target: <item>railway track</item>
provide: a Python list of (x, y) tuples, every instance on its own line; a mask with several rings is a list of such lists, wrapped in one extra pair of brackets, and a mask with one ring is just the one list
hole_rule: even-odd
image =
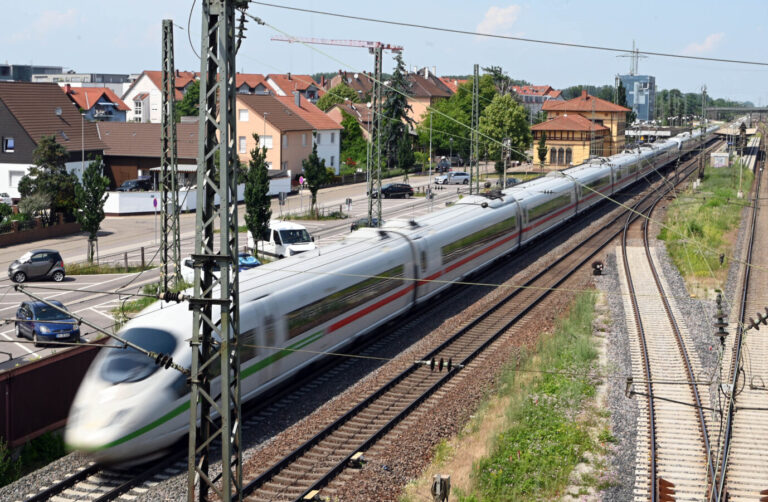
[[(624, 230), (625, 211), (618, 211), (612, 222), (603, 226), (590, 236), (570, 249), (523, 285), (514, 289), (494, 306), (449, 337), (446, 341), (360, 403), (325, 429), (285, 456), (243, 487), (244, 500), (259, 501), (308, 500), (319, 495), (334, 495), (321, 491), (329, 482), (347, 468), (359, 461), (360, 455), (381, 439), (397, 424), (466, 366), (497, 338), (511, 327), (536, 305)], [(687, 162), (685, 172), (690, 173), (695, 167), (694, 162)]]
[[(665, 291), (669, 289), (658, 270), (655, 250), (651, 248), (648, 236), (648, 219), (638, 214), (650, 216), (657, 204), (665, 196), (662, 194), (650, 204), (638, 204), (636, 213), (628, 218), (622, 237), (621, 251), (623, 275), (622, 288), (625, 295), (625, 311), (633, 313), (633, 322), (627, 323), (631, 344), (633, 375), (643, 375), (633, 383), (632, 393), (638, 397), (640, 413), (637, 424), (644, 423), (646, 427), (638, 431), (636, 454), (635, 500), (685, 500), (698, 501), (706, 499), (708, 488), (715, 476), (708, 431), (711, 427), (704, 409), (710, 409), (707, 384), (703, 384), (700, 392), (696, 377), (701, 369), (697, 358), (689, 353), (687, 346), (694, 346), (685, 327), (675, 321), (679, 314), (673, 298), (668, 298)], [(629, 236), (642, 237), (642, 246), (630, 246)]]
[[(765, 161), (764, 151), (762, 147), (757, 162), (755, 190), (752, 194), (753, 199), (748, 234), (748, 243), (742, 257), (743, 262), (754, 266), (743, 266), (738, 298), (733, 307), (731, 318), (737, 321), (733, 343), (728, 345), (722, 360), (730, 365), (725, 396), (725, 422), (716, 489), (710, 496), (710, 500), (731, 502), (763, 500), (768, 494), (768, 420), (768, 338), (763, 330), (759, 331), (752, 329), (745, 333), (742, 328), (748, 326), (750, 316), (757, 312), (766, 315), (765, 309), (768, 304), (768, 256), (760, 250), (768, 249), (768, 213), (764, 209), (768, 194), (768, 184), (764, 178), (766, 173), (760, 170)], [(735, 394), (729, 389), (735, 389)]]

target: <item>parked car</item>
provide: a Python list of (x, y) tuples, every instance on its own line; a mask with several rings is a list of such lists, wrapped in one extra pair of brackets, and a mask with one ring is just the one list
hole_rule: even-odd
[[(506, 183), (505, 187), (507, 188), (518, 184), (521, 183), (521, 180), (517, 178), (511, 177), (507, 177), (506, 179)], [(496, 183), (497, 186), (500, 186), (502, 182), (501, 183), (501, 179), (498, 179)]]
[(450, 172), (440, 175), (435, 178), (435, 184), (469, 184), (470, 180), (470, 175), (465, 172), (460, 172)]
[[(399, 183), (389, 183), (381, 187), (381, 193), (383, 198), (393, 198), (398, 197), (407, 198), (413, 196), (414, 192), (412, 188), (409, 184)], [(378, 198), (378, 190), (374, 189), (372, 193), (372, 198)]]
[(465, 163), (463, 158), (457, 155), (446, 157), (449, 162), (451, 166), (458, 166), (463, 167)]
[(247, 247), (251, 249), (256, 249), (263, 254), (280, 258), (291, 256), (316, 249), (314, 238), (309, 233), (305, 227), (299, 224), (287, 221), (271, 220), (269, 223), (269, 228), (268, 235), (263, 240), (255, 241), (250, 231), (247, 232)]
[(357, 230), (358, 228), (373, 227), (378, 227), (378, 219), (374, 217), (369, 221), (368, 217), (364, 217), (359, 219), (352, 223), (351, 227), (351, 231)]
[(34, 279), (51, 279), (57, 282), (61, 282), (65, 277), (64, 263), (58, 251), (47, 249), (40, 249), (27, 252), (21, 257), (10, 264), (8, 270), (8, 275), (12, 281), (19, 283)]
[(4, 192), (0, 192), (0, 203), (6, 204), (9, 205), (13, 205), (13, 200), (11, 196), (8, 193)]
[[(21, 303), (16, 313), (15, 328), (16, 336), (29, 338), (37, 346), (46, 341), (63, 341), (76, 342), (80, 340), (79, 322), (66, 313), (56, 309), (41, 301), (26, 301)], [(67, 310), (61, 302), (53, 300), (49, 302), (62, 309)]]
[[(241, 252), (238, 256), (239, 271), (247, 270), (261, 265), (261, 262), (249, 253)], [(189, 257), (181, 261), (181, 273), (182, 277), (187, 283), (192, 284), (194, 280), (194, 263), (193, 258)], [(220, 269), (217, 263), (213, 263), (214, 276), (218, 278)]]
[(153, 185), (151, 177), (141, 177), (136, 179), (128, 180), (124, 181), (121, 186), (116, 189), (116, 191), (134, 191), (151, 190), (153, 189)]

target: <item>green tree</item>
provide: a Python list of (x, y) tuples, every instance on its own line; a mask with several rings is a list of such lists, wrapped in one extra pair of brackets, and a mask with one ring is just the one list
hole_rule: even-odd
[(530, 146), (532, 137), (528, 121), (527, 111), (515, 101), (511, 95), (497, 95), (485, 109), (480, 118), (479, 130), (481, 134), (481, 139), (488, 153), (489, 158), (496, 161), (501, 161), (502, 141), (506, 138), (510, 138), (511, 158), (517, 160), (526, 160), (525, 150)]
[(196, 80), (189, 84), (184, 94), (183, 99), (175, 104), (175, 118), (176, 122), (180, 122), (182, 116), (197, 116), (199, 113), (199, 98), (200, 84), (198, 80)]
[(269, 223), (271, 216), (271, 202), (268, 194), (269, 190), (268, 167), (266, 160), (267, 152), (266, 145), (259, 149), (259, 135), (254, 133), (253, 138), (256, 146), (250, 152), (249, 166), (246, 175), (244, 195), (246, 212), (245, 213), (245, 222), (255, 242), (268, 239)]
[(318, 157), (317, 152), (317, 145), (314, 143), (312, 152), (307, 159), (302, 161), (302, 167), (307, 186), (311, 194), (311, 203), (310, 212), (316, 212), (316, 208), (317, 192), (322, 185), (328, 182), (328, 170), (325, 165), (325, 160)]
[(19, 183), (18, 189), (23, 198), (38, 193), (45, 194), (50, 200), (49, 210), (40, 212), (45, 224), (51, 224), (55, 217), (56, 213), (61, 212), (67, 215), (72, 215), (76, 207), (75, 198), (75, 186), (77, 182), (77, 176), (67, 172), (65, 164), (69, 160), (69, 155), (65, 147), (55, 141), (55, 136), (43, 136), (33, 152), (33, 165)]
[(543, 130), (540, 138), (537, 149), (537, 153), (539, 162), (542, 170), (543, 170), (545, 160), (546, 160), (547, 151), (546, 140), (546, 134)]
[(324, 95), (319, 98), (316, 104), (317, 107), (324, 111), (329, 110), (333, 105), (343, 103), (347, 99), (353, 102), (359, 102), (360, 100), (357, 92), (343, 82), (328, 90)]
[(407, 100), (411, 85), (406, 75), (407, 71), (401, 54), (397, 53), (395, 57), (395, 68), (388, 87), (385, 88), (382, 110), (382, 148), (386, 158), (386, 164), (388, 168), (399, 167), (405, 170), (407, 180), (407, 169), (413, 165), (412, 151), (408, 154), (411, 147), (411, 141), (409, 135), (409, 128), (415, 123), (408, 113), (413, 111)]
[(78, 182), (75, 186), (75, 200), (79, 209), (75, 215), (83, 230), (88, 233), (88, 247), (87, 258), (89, 262), (93, 261), (98, 231), (105, 216), (104, 207), (107, 196), (106, 192), (109, 186), (109, 179), (103, 175), (102, 157), (98, 156), (87, 165), (82, 177), (82, 184)]
[(360, 164), (366, 160), (367, 148), (367, 142), (364, 137), (359, 122), (351, 115), (342, 110), (342, 120), (341, 124), (343, 128), (340, 135), (341, 159), (349, 166), (352, 162), (355, 164)]

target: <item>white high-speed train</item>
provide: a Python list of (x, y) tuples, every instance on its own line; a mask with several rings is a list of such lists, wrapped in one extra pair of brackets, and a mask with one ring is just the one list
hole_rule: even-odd
[[(715, 130), (715, 126), (704, 133), (688, 133), (607, 158), (603, 158), (506, 189), (500, 197), (466, 196), (452, 206), (409, 221), (390, 221), (381, 228), (365, 228), (352, 232), (343, 242), (258, 267), (240, 274), (241, 356), (241, 389), (244, 402), (293, 376), (300, 369), (319, 358), (319, 353), (337, 350), (447, 288), (450, 282), (459, 280), (520, 247), (585, 210), (651, 172), (697, 147)], [(132, 349), (102, 349), (88, 370), (71, 408), (64, 441), (70, 448), (90, 452), (95, 460), (110, 463), (146, 458), (181, 438), (189, 428), (190, 395), (185, 376), (177, 371), (163, 369), (146, 356)], [(186, 304), (156, 302), (122, 328), (119, 335), (151, 351), (171, 355), (176, 363), (189, 368), (192, 313)]]

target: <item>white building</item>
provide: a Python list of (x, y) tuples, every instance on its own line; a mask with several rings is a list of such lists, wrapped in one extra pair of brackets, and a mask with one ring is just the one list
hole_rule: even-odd
[(294, 91), (293, 96), (275, 96), (278, 100), (311, 125), (314, 131), (314, 140), (317, 147), (318, 157), (325, 160), (326, 167), (332, 168), (336, 174), (339, 174), (340, 164), (340, 135), (342, 127), (316, 106), (303, 97), (300, 92)]
[[(125, 121), (161, 123), (162, 81), (162, 71), (144, 71), (133, 83), (122, 96), (122, 100), (129, 108)], [(178, 101), (182, 100), (188, 86), (197, 79), (197, 74), (193, 72), (184, 72), (176, 71), (175, 80), (175, 99)]]

